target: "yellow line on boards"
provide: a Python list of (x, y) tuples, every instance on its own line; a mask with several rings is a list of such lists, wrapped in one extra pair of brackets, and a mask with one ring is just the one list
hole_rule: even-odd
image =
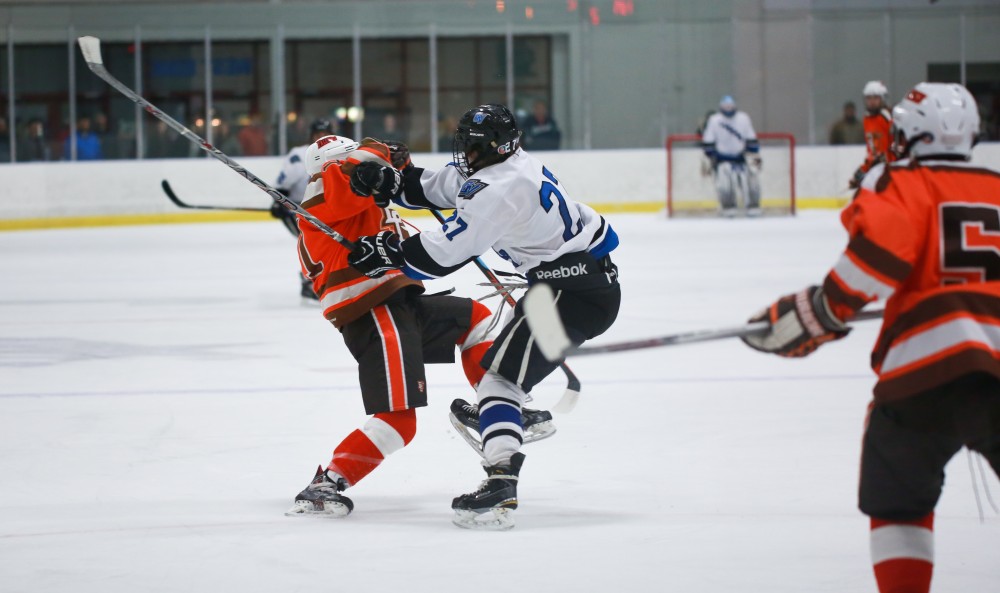
[[(268, 212), (201, 212), (185, 213), (136, 214), (40, 218), (12, 219), (0, 220), (0, 231), (9, 231), (139, 225), (263, 221), (274, 220)], [(603, 213), (654, 213), (664, 210), (665, 203), (657, 201), (645, 201), (643, 202), (609, 202), (589, 203), (596, 211)], [(849, 198), (825, 197), (801, 198), (796, 202), (799, 209), (841, 209), (849, 202)], [(430, 216), (429, 212), (420, 210), (408, 211), (402, 209), (401, 213), (406, 217), (421, 217)], [(694, 206), (698, 209), (715, 207), (713, 202), (699, 203)]]

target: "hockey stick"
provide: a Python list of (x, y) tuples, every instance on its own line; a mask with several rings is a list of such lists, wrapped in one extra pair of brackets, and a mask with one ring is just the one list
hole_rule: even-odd
[(78, 37), (78, 42), (85, 60), (91, 71), (125, 96), (140, 106), (151, 115), (162, 121), (185, 138), (194, 143), (265, 192), (275, 201), (297, 214), (309, 222), (316, 228), (351, 251), (355, 250), (355, 245), (298, 205), (232, 159), (168, 115), (163, 112), (110, 74), (104, 66), (100, 46), (100, 39), (90, 36)]
[[(555, 303), (555, 297), (551, 288), (544, 284), (539, 284), (530, 289), (522, 300), (528, 324), (532, 331), (539, 348), (549, 360), (559, 360), (566, 356), (581, 356), (612, 353), (665, 346), (686, 344), (737, 337), (749, 336), (767, 331), (769, 324), (763, 321), (734, 327), (686, 332), (636, 340), (625, 341), (589, 347), (574, 348), (563, 327)], [(880, 319), (884, 313), (880, 310), (861, 311), (853, 321)]]
[(167, 180), (161, 180), (161, 187), (168, 198), (171, 201), (180, 208), (189, 209), (211, 210), (222, 211), (268, 212), (271, 210), (267, 208), (239, 207), (213, 206), (207, 205), (193, 205), (183, 202), (175, 193)]
[[(564, 362), (559, 365), (567, 378), (567, 387), (559, 401), (553, 406), (552, 410), (561, 413), (569, 413), (575, 408), (581, 391), (581, 383), (573, 371)], [(517, 302), (509, 293), (505, 291), (503, 285), (493, 270), (483, 262), (480, 257), (476, 257), (473, 261), (487, 279), (502, 295), (504, 299), (512, 308), (516, 306)], [(441, 224), (446, 224), (446, 220), (442, 213), (435, 209), (429, 210)]]

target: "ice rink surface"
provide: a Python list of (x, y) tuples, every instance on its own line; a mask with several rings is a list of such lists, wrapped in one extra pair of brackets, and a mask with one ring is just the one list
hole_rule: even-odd
[[(365, 421), (353, 361), (333, 327), (299, 301), (293, 240), (277, 222), (12, 232), (0, 237), (0, 592), (17, 592), (336, 591), (467, 592), (846, 592), (875, 590), (868, 557), (868, 522), (855, 508), (860, 435), (873, 378), (867, 362), (878, 324), (869, 322), (805, 360), (789, 361), (756, 353), (735, 340), (571, 360), (584, 388), (576, 411), (556, 418), (558, 435), (526, 447), (516, 528), (506, 533), (463, 531), (451, 525), (450, 498), (475, 488), (482, 476), (477, 457), (454, 433), (445, 415), (452, 398), (473, 396), (458, 365), (429, 367), (430, 406), (420, 412), (417, 439), (349, 492), (357, 508), (345, 521), (286, 518), (283, 513), (342, 437)], [(821, 280), (845, 243), (834, 212), (807, 212), (796, 218), (667, 221), (660, 215), (610, 215), (623, 243), (613, 256), (620, 266), (624, 299), (618, 323), (600, 340), (607, 341), (738, 324), (779, 295)], [(986, 522), (981, 525), (966, 451), (951, 462), (936, 524), (935, 592), (1000, 591), (1000, 519), (984, 500)], [(472, 266), (429, 287), (475, 296), (489, 292)], [(535, 390), (536, 406), (553, 406), (566, 382), (558, 372)], [(996, 501), (1000, 484), (991, 472), (986, 481)]]

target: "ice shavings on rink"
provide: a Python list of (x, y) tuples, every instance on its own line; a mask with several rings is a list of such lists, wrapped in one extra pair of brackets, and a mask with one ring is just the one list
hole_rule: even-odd
[[(471, 533), (451, 526), (450, 500), (482, 476), (477, 457), (450, 427), (446, 412), (453, 397), (474, 398), (458, 366), (431, 366), (428, 375), (431, 405), (420, 412), (416, 439), (351, 491), (356, 511), (345, 520), (295, 519), (281, 515), (340, 439), (364, 420), (354, 363), (336, 332), (314, 308), (300, 306), (294, 242), (277, 222), (0, 233), (0, 592), (231, 591), (250, 592), (338, 590), (430, 592), (519, 591), (837, 592), (875, 590), (868, 559), (868, 522), (855, 508), (860, 437), (873, 377), (866, 364), (878, 323), (859, 324), (848, 339), (826, 346), (807, 360), (789, 361), (757, 354), (735, 340), (570, 360), (584, 387), (577, 410), (555, 419), (560, 431), (551, 439), (526, 446), (516, 529), (507, 533)], [(775, 297), (819, 281), (845, 243), (835, 212), (810, 212), (793, 219), (665, 221), (660, 215), (609, 215), (623, 242), (613, 256), (620, 268), (624, 298), (620, 320), (602, 340), (610, 341), (737, 324)], [(952, 461), (936, 524), (935, 591), (988, 591), (1000, 583), (996, 552), (1000, 518), (987, 507), (985, 524), (980, 524), (965, 451)], [(472, 266), (429, 287), (475, 296), (489, 292)], [(535, 406), (552, 406), (566, 383), (558, 371), (535, 390)], [(996, 499), (1000, 486), (991, 473), (986, 481)]]

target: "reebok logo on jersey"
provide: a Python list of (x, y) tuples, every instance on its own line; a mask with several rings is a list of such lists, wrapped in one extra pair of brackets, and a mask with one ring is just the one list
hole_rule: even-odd
[(469, 179), (463, 184), (458, 193), (458, 197), (466, 199), (470, 199), (477, 193), (486, 188), (489, 184), (483, 182), (477, 179)]
[(537, 280), (554, 279), (567, 278), (585, 275), (590, 273), (587, 269), (587, 264), (581, 264), (569, 266), (563, 266), (550, 270), (540, 270), (535, 272), (534, 275)]

